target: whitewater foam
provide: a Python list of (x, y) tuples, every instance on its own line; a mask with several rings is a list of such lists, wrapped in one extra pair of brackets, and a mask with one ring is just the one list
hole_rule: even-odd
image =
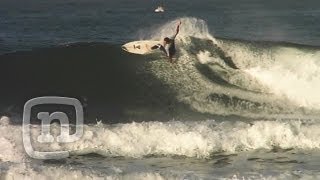
[(259, 82), (268, 87), (268, 91), (280, 97), (285, 97), (287, 98), (298, 106), (315, 109), (319, 109), (320, 101), (320, 97), (318, 92), (320, 89), (320, 76), (319, 78), (320, 66), (318, 60), (320, 57), (320, 51), (318, 48), (295, 45), (257, 42), (234, 41), (230, 40), (219, 40), (219, 45), (234, 61), (242, 70), (258, 80)]
[[(190, 80), (187, 80), (189, 87), (194, 86), (193, 91), (194, 96), (183, 90), (179, 90), (184, 87), (179, 87), (176, 79), (183, 80), (179, 78), (165, 78), (164, 82), (177, 87), (173, 87), (179, 92), (179, 100), (191, 105), (196, 110), (201, 112), (223, 114), (238, 114), (236, 110), (242, 106), (231, 109), (231, 112), (227, 110), (230, 106), (225, 107), (225, 112), (218, 112), (223, 108), (216, 102), (205, 103), (207, 98), (213, 93), (222, 94), (227, 91), (230, 98), (237, 97), (253, 103), (268, 104), (266, 108), (270, 111), (274, 109), (284, 109), (291, 110), (298, 112), (299, 107), (314, 109), (320, 109), (320, 97), (318, 92), (320, 89), (320, 66), (317, 60), (320, 58), (320, 50), (306, 47), (272, 43), (236, 41), (234, 40), (216, 40), (210, 33), (205, 21), (195, 18), (190, 18), (186, 17), (181, 19), (183, 23), (178, 40), (179, 52), (178, 65), (180, 68), (178, 74), (189, 74)], [(214, 75), (213, 80), (221, 79), (220, 82), (226, 81), (224, 85), (234, 85), (240, 88), (262, 93), (263, 94), (251, 94), (245, 91), (237, 92), (232, 88), (224, 87), (218, 88), (217, 84), (207, 81), (208, 73), (211, 71)], [(162, 37), (170, 32), (174, 32), (174, 23), (178, 20), (173, 20), (160, 27), (152, 37)], [(195, 68), (198, 62), (202, 64), (206, 72), (201, 72)], [(157, 74), (157, 71), (163, 71), (155, 62), (150, 67), (155, 69), (154, 73)], [(231, 61), (240, 69), (239, 71), (231, 68), (226, 64)], [(168, 73), (159, 75), (160, 80), (169, 74)], [(255, 115), (246, 112), (246, 116), (254, 117)], [(212, 44), (205, 42), (211, 40)], [(276, 103), (269, 102), (270, 100)]]
[(320, 87), (320, 67), (318, 61), (320, 57), (320, 51), (312, 52), (304, 52), (300, 50), (292, 48), (279, 48), (277, 54), (275, 54), (275, 62), (268, 67), (263, 67), (259, 66), (245, 70), (246, 72), (255, 77), (264, 84), (268, 86), (272, 92), (280, 96), (284, 95), (285, 96), (292, 100), (300, 106), (309, 107), (317, 109), (320, 109), (320, 97), (319, 93)]
[[(169, 37), (175, 34), (177, 25), (180, 20), (182, 22), (179, 33), (176, 39), (179, 41), (185, 41), (189, 40), (185, 38), (191, 37), (195, 37), (203, 39), (209, 39), (216, 43), (218, 43), (217, 42), (214, 37), (210, 34), (208, 27), (205, 21), (201, 19), (190, 17), (181, 17), (183, 18), (179, 18), (172, 20), (169, 21), (164, 24), (158, 26), (148, 30), (143, 30), (144, 34), (145, 35), (141, 35), (140, 39), (149, 39), (160, 40), (164, 38), (165, 37)], [(153, 32), (151, 33), (148, 32)]]
[(0, 148), (1, 146), (0, 150), (0, 161), (5, 162), (20, 162), (24, 161), (26, 156), (25, 156), (22, 144), (21, 127), (22, 126), (14, 126), (9, 124), (10, 120), (8, 117), (4, 116), (0, 118)]
[[(182, 122), (178, 121), (162, 122), (148, 122), (110, 125), (85, 125), (84, 136), (78, 141), (74, 143), (63, 143), (41, 144), (36, 141), (38, 135), (40, 135), (40, 126), (35, 125), (31, 127), (34, 148), (40, 151), (64, 149), (69, 150), (71, 154), (76, 155), (92, 153), (96, 153), (105, 156), (112, 157), (116, 156), (135, 157), (135, 158), (152, 155), (161, 156), (170, 156), (174, 155), (201, 158), (209, 158), (213, 153), (224, 152), (232, 153), (260, 149), (271, 149), (275, 147), (286, 149), (290, 148), (307, 149), (320, 149), (319, 130), (320, 124), (315, 122), (306, 122), (297, 120), (283, 121), (256, 121), (248, 123), (238, 121), (236, 122), (217, 122), (213, 120), (206, 121), (194, 121)], [(19, 126), (9, 127), (0, 129), (5, 136), (1, 138), (1, 144), (9, 149), (0, 152), (0, 157), (5, 157), (4, 161), (24, 161), (25, 154), (21, 140), (15, 137), (22, 132)], [(52, 125), (54, 131), (60, 127), (56, 125)]]
[[(35, 141), (40, 133), (39, 125), (32, 125), (31, 129), (34, 148), (39, 151), (64, 149), (69, 151), (71, 155), (85, 155), (93, 153), (99, 154), (106, 157), (121, 157), (132, 158), (143, 161), (147, 157), (167, 157), (178, 156), (183, 159), (187, 159), (186, 157), (201, 159), (212, 160), (216, 166), (219, 162), (219, 156), (215, 157), (215, 154), (240, 154), (246, 152), (251, 153), (254, 158), (254, 152), (259, 152), (260, 149), (268, 151), (274, 149), (289, 149), (296, 151), (320, 150), (319, 130), (320, 123), (312, 120), (306, 121), (296, 120), (259, 121), (245, 122), (239, 121), (231, 122), (229, 121), (219, 122), (212, 120), (206, 121), (189, 121), (149, 122), (107, 125), (99, 123), (95, 125), (84, 125), (84, 135), (80, 140), (74, 143), (60, 144), (40, 144)], [(57, 178), (62, 179), (74, 179), (78, 178), (87, 179), (97, 179), (101, 178), (114, 179), (165, 179), (198, 178), (197, 173), (194, 175), (184, 171), (170, 171), (170, 166), (160, 172), (156, 172), (151, 169), (146, 170), (144, 166), (132, 168), (127, 161), (109, 164), (108, 168), (98, 169), (85, 168), (82, 164), (72, 166), (67, 164), (62, 166), (56, 165), (32, 163), (23, 150), (22, 142), (17, 134), (21, 135), (21, 126), (8, 125), (1, 125), (1, 131), (0, 145), (6, 150), (0, 150), (0, 155), (2, 163), (1, 167), (7, 170), (1, 172), (1, 178), (8, 179), (18, 179), (22, 178), (39, 179)], [(241, 173), (235, 174), (226, 167), (223, 177), (236, 178), (248, 177), (257, 178), (262, 177), (268, 179), (283, 177), (285, 178), (297, 176), (291, 172), (277, 174), (245, 174)], [(235, 166), (241, 167), (243, 163), (242, 157), (247, 156), (234, 156)], [(305, 172), (299, 177), (314, 177), (318, 174)], [(53, 132), (58, 132), (59, 126), (52, 124)], [(123, 163), (128, 164), (128, 167), (122, 167)], [(9, 120), (7, 117), (1, 119)], [(150, 160), (151, 164), (156, 163)], [(214, 158), (218, 158), (216, 163)], [(269, 157), (265, 157), (267, 161)]]
[[(144, 68), (144, 71), (150, 72), (164, 84), (168, 86), (175, 95), (176, 99), (179, 103), (187, 104), (190, 108), (196, 112), (227, 116), (233, 115), (258, 119), (273, 119), (279, 116), (298, 117), (304, 116), (309, 111), (294, 103), (288, 96), (280, 96), (273, 94), (272, 87), (262, 81), (246, 70), (250, 68), (254, 68), (260, 65), (264, 68), (267, 68), (274, 63), (274, 57), (277, 55), (275, 51), (277, 48), (271, 45), (258, 45), (254, 43), (215, 39), (210, 33), (205, 21), (200, 19), (187, 17), (182, 19), (181, 31), (178, 35), (176, 45), (178, 50), (177, 55), (177, 62), (174, 69), (163, 60), (155, 61), (149, 61)], [(154, 38), (165, 36), (170, 32), (174, 32), (176, 19), (158, 27), (150, 37)], [(150, 58), (158, 58), (155, 56), (150, 56)]]

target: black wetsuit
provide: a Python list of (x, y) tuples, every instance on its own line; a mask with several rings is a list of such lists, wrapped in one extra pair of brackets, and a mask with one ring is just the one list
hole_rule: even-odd
[(175, 45), (175, 37), (177, 36), (173, 36), (169, 38), (170, 40), (170, 42), (165, 44), (164, 46), (160, 44), (157, 45), (152, 47), (152, 49), (156, 49), (158, 48), (164, 52), (168, 57), (172, 57), (176, 52)]

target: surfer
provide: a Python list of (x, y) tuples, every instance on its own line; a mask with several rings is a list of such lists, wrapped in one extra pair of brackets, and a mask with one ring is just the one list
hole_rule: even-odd
[(173, 36), (169, 37), (165, 37), (163, 40), (163, 44), (162, 45), (160, 44), (154, 46), (150, 49), (158, 49), (158, 48), (165, 53), (168, 58), (169, 56), (169, 62), (172, 63), (173, 63), (173, 61), (172, 59), (176, 52), (175, 45), (175, 39), (179, 32), (180, 24), (181, 26), (181, 22), (180, 20), (177, 26), (176, 31), (176, 32)]

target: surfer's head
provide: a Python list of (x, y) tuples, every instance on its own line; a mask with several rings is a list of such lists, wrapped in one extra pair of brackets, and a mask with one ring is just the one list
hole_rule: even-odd
[(171, 39), (167, 37), (165, 37), (164, 40), (164, 42), (169, 43), (171, 42)]

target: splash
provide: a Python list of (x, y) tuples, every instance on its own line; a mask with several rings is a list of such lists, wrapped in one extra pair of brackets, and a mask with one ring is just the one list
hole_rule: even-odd
[(304, 51), (292, 48), (279, 48), (274, 56), (275, 56), (275, 62), (271, 65), (267, 67), (259, 66), (252, 68), (247, 69), (246, 72), (255, 77), (260, 81), (267, 85), (272, 91), (274, 93), (280, 96), (285, 96), (292, 100), (300, 106), (313, 108), (320, 109), (320, 65), (318, 61), (320, 57), (320, 51), (312, 52), (304, 52)]
[(185, 38), (191, 37), (195, 37), (203, 39), (209, 39), (216, 43), (217, 43), (215, 39), (210, 33), (207, 25), (205, 21), (201, 19), (188, 17), (184, 17), (182, 18), (178, 18), (174, 20), (168, 22), (158, 27), (156, 27), (151, 31), (154, 32), (150, 36), (149, 38), (157, 40), (162, 39), (166, 37), (174, 35), (176, 31), (176, 27), (179, 21), (181, 21), (180, 31), (177, 37), (178, 40), (185, 40)]
[[(225, 116), (234, 115), (255, 118), (273, 118), (280, 114), (291, 114), (300, 113), (297, 106), (285, 97), (274, 96), (270, 97), (269, 87), (261, 82), (243, 69), (257, 64), (256, 57), (265, 58), (264, 54), (269, 50), (261, 48), (256, 48), (264, 55), (255, 54), (248, 50), (247, 51), (241, 50), (239, 45), (232, 41), (229, 44), (222, 40), (216, 40), (210, 33), (207, 25), (205, 21), (197, 18), (181, 18), (182, 23), (181, 27), (181, 31), (178, 35), (176, 45), (177, 49), (176, 62), (176, 68), (172, 68), (163, 61), (153, 61), (149, 63), (145, 71), (151, 72), (164, 84), (168, 85), (173, 92), (177, 94), (176, 99), (181, 102), (190, 106), (192, 110), (202, 113), (216, 114)], [(156, 33), (150, 37), (157, 38), (167, 36), (170, 32), (174, 34), (177, 20), (173, 20), (157, 28)], [(251, 61), (246, 61), (246, 57), (250, 57)], [(240, 53), (247, 55), (239, 56)], [(236, 55), (232, 57), (233, 52)]]
[[(320, 58), (320, 49), (296, 45), (269, 43), (271, 42), (252, 42), (216, 39), (210, 33), (207, 25), (205, 21), (200, 19), (187, 17), (170, 21), (158, 28), (151, 37), (154, 38), (164, 37), (171, 33), (175, 32), (176, 23), (181, 19), (182, 23), (181, 30), (178, 37), (179, 61), (180, 68), (183, 68), (180, 74), (187, 73), (195, 76), (188, 84), (205, 87), (206, 88), (196, 87), (192, 89), (199, 92), (198, 97), (191, 98), (190, 95), (180, 95), (185, 98), (179, 100), (192, 105), (194, 109), (201, 112), (218, 113), (222, 109), (217, 106), (211, 108), (216, 102), (205, 104), (201, 98), (208, 98), (212, 93), (221, 94), (228, 91), (228, 95), (251, 102), (256, 103), (258, 96), (259, 98), (258, 103), (269, 103), (267, 99), (272, 95), (274, 100), (279, 102), (278, 108), (272, 105), (266, 108), (277, 109), (284, 109), (280, 106), (286, 107), (293, 106), (317, 110), (320, 109), (320, 97), (318, 92), (320, 89), (320, 65), (317, 60)], [(248, 91), (235, 92), (230, 86), (248, 90)], [(223, 82), (222, 92), (217, 86), (216, 82)], [(253, 94), (248, 94), (249, 91), (259, 92), (265, 95)], [(186, 102), (186, 96), (190, 97), (192, 100)], [(168, 82), (172, 85), (179, 84), (178, 82)], [(156, 67), (154, 74), (161, 70)], [(200, 100), (195, 107), (196, 99)], [(203, 64), (200, 69), (198, 63)], [(166, 80), (172, 80), (172, 78), (166, 78)], [(215, 83), (206, 81), (209, 79)], [(193, 68), (198, 66), (198, 70)], [(239, 114), (232, 110), (234, 114)], [(199, 97), (201, 92), (202, 97)]]

